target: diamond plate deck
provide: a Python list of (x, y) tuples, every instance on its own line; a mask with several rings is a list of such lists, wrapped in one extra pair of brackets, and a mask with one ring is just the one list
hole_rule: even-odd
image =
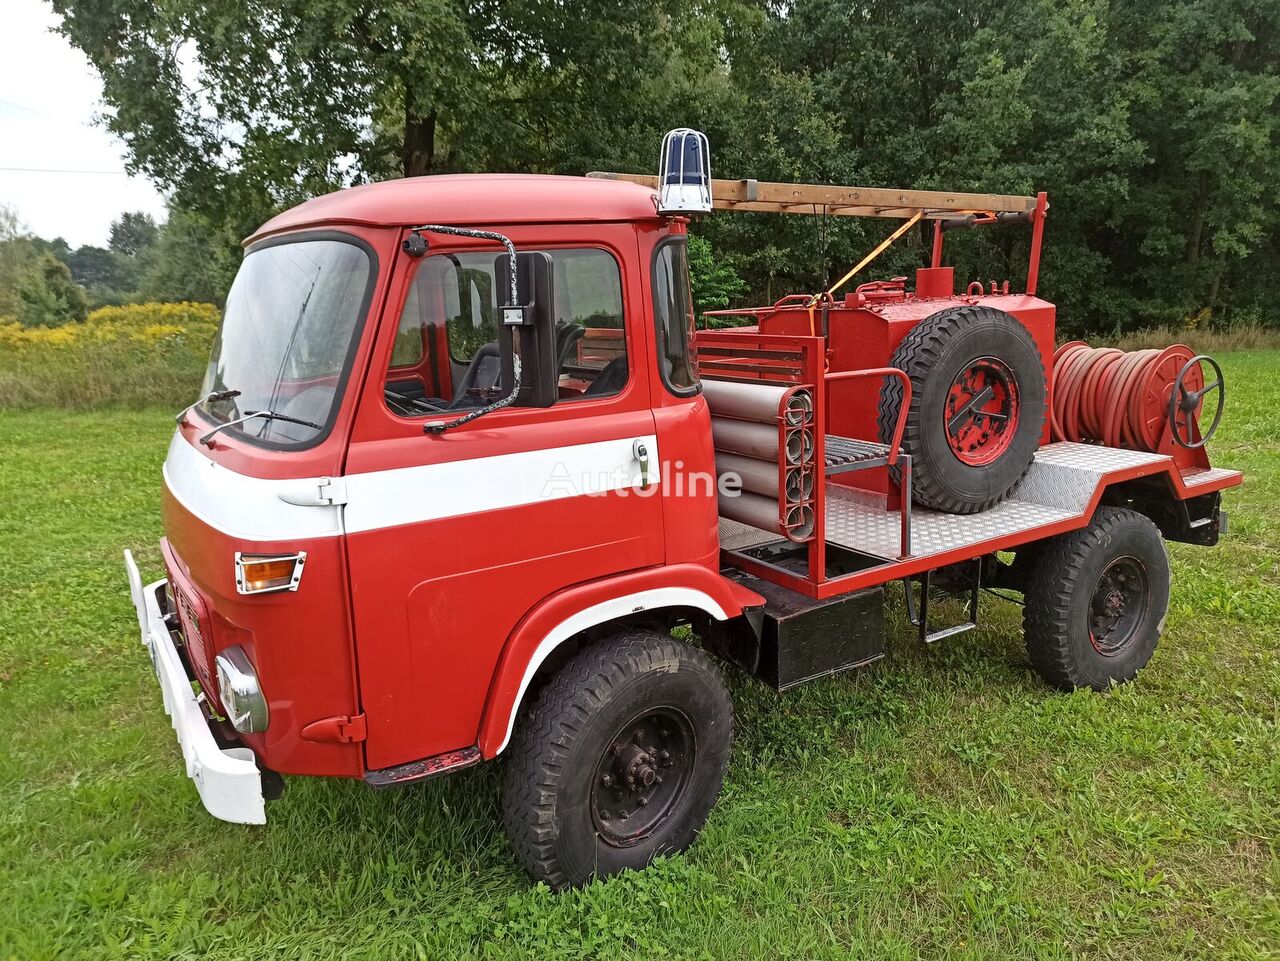
[(1219, 468), (1212, 468), (1204, 470), (1185, 474), (1181, 477), (1186, 488), (1194, 488), (1214, 483), (1227, 478), (1236, 476), (1239, 472), (1234, 470)]
[[(1007, 499), (987, 511), (970, 515), (947, 514), (917, 507), (913, 513), (912, 554), (916, 556), (943, 553), (1083, 515), (1104, 473), (1166, 461), (1163, 455), (1071, 443), (1057, 443), (1040, 448), (1028, 473)], [(829, 484), (826, 521), (827, 541), (888, 560), (898, 557), (900, 521), (896, 511), (887, 511), (884, 497)]]

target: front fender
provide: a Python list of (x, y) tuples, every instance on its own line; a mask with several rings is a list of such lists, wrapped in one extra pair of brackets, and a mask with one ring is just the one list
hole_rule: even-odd
[(764, 604), (763, 598), (709, 568), (694, 564), (678, 564), (634, 572), (570, 587), (547, 598), (525, 616), (513, 632), (500, 657), (481, 721), (477, 743), (486, 760), (504, 750), (510, 738), (516, 713), (530, 683), (547, 656), (562, 643), (585, 629), (636, 613), (673, 608), (694, 608), (722, 621), (739, 616), (744, 608)]

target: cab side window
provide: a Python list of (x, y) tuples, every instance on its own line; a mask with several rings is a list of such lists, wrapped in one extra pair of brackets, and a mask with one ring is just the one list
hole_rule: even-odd
[(681, 237), (662, 242), (655, 252), (653, 264), (653, 296), (659, 369), (667, 389), (678, 397), (697, 393), (700, 387), (690, 342), (694, 323), (694, 314), (690, 291), (686, 242)]
[[(406, 417), (428, 416), (442, 411), (474, 409), (499, 397), (500, 356), (498, 350), (496, 253), (433, 254), (421, 260), (403, 308), (385, 384), (385, 399), (391, 411)], [(629, 378), (620, 269), (612, 254), (598, 248), (549, 250), (553, 263), (559, 404), (620, 393)]]

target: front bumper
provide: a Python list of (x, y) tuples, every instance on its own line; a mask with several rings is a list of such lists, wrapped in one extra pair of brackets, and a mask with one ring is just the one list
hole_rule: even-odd
[(142, 641), (147, 648), (162, 691), (164, 707), (171, 719), (184, 757), (187, 775), (193, 780), (206, 810), (216, 818), (233, 823), (264, 824), (266, 820), (262, 777), (251, 750), (245, 747), (220, 747), (161, 612), (160, 595), (167, 587), (164, 579), (144, 586), (131, 552), (125, 549), (124, 555), (131, 595), (137, 612)]

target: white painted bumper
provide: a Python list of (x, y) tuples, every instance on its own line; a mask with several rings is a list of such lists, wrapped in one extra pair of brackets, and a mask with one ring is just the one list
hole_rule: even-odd
[(164, 707), (171, 719), (184, 757), (187, 775), (193, 780), (206, 810), (216, 818), (233, 823), (264, 824), (266, 819), (261, 776), (251, 750), (245, 747), (220, 748), (215, 739), (162, 615), (158, 595), (166, 586), (164, 579), (144, 586), (130, 551), (125, 550), (124, 555), (131, 595), (137, 612), (143, 645), (147, 648), (162, 691)]

